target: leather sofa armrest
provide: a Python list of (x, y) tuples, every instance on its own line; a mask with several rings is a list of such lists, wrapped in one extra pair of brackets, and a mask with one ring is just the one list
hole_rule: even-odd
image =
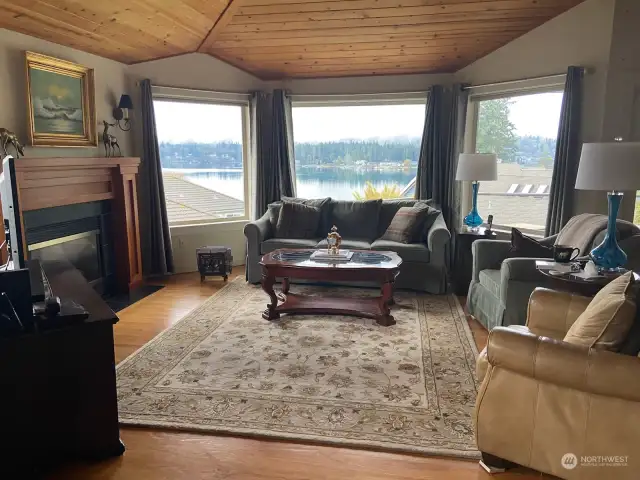
[(640, 358), (587, 348), (583, 346), (575, 345), (530, 333), (502, 327), (494, 327), (489, 336), (487, 350), (488, 361), (492, 368), (503, 368), (540, 381), (565, 387), (588, 393), (623, 399), (636, 402), (640, 401)]
[(526, 325), (531, 330), (539, 334), (542, 332), (557, 332), (553, 337), (564, 337), (571, 326), (589, 304), (592, 298), (590, 298), (569, 293), (557, 291), (539, 287), (535, 289), (530, 298)]

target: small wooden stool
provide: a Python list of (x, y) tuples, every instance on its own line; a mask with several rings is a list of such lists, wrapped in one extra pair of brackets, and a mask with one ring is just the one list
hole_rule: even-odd
[(228, 275), (232, 272), (232, 264), (233, 258), (231, 252), (231, 248), (222, 246), (207, 246), (196, 249), (198, 269), (201, 277), (201, 282), (204, 282), (206, 276), (223, 276), (225, 283), (228, 279)]

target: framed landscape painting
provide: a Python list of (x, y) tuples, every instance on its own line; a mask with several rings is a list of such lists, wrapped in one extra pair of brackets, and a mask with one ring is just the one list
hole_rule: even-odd
[(26, 70), (29, 135), (30, 144), (34, 146), (52, 146), (77, 147), (97, 146), (95, 100), (94, 73), (92, 69), (70, 62), (32, 52), (26, 52)]

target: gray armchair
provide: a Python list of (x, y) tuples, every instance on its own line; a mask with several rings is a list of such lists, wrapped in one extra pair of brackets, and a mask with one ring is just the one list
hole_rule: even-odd
[[(550, 280), (536, 270), (536, 258), (506, 258), (510, 248), (510, 241), (502, 240), (478, 240), (472, 244), (473, 264), (472, 277), (467, 299), (467, 310), (489, 330), (496, 326), (525, 325), (529, 298), (536, 287), (552, 287)], [(593, 214), (584, 214), (572, 218), (558, 235), (545, 238), (539, 242), (552, 247), (555, 243), (579, 246), (585, 254), (604, 239), (607, 217)], [(619, 245), (628, 255), (627, 269), (638, 270), (640, 266), (640, 229), (635, 225), (619, 220), (617, 225)]]
[[(524, 325), (526, 321), (527, 307), (530, 295), (536, 287), (545, 286), (545, 277), (536, 270), (535, 263), (536, 259), (526, 258), (506, 258), (512, 242), (505, 240), (478, 240), (472, 244), (473, 265), (472, 277), (467, 300), (467, 307), (470, 313), (489, 330), (496, 326), (517, 324)], [(541, 241), (548, 245), (553, 245), (556, 236)]]

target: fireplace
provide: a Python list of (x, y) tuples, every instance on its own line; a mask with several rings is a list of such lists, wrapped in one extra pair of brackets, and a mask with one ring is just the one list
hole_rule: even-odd
[[(127, 293), (142, 282), (142, 272), (137, 195), (137, 178), (140, 159), (131, 157), (60, 157), (56, 158), (21, 158), (15, 165), (19, 202), (17, 209), (22, 227), (26, 256), (53, 262), (55, 258), (73, 263), (96, 283), (97, 289), (108, 291), (114, 286), (116, 293)], [(81, 256), (70, 255), (76, 246), (82, 252)], [(0, 260), (6, 257), (6, 246), (0, 253)]]
[(25, 236), (29, 258), (41, 260), (41, 264), (54, 268), (56, 263), (70, 263), (82, 273), (90, 284), (100, 293), (105, 296), (114, 293), (115, 283), (112, 241), (110, 202), (102, 201), (46, 208), (24, 212)]

